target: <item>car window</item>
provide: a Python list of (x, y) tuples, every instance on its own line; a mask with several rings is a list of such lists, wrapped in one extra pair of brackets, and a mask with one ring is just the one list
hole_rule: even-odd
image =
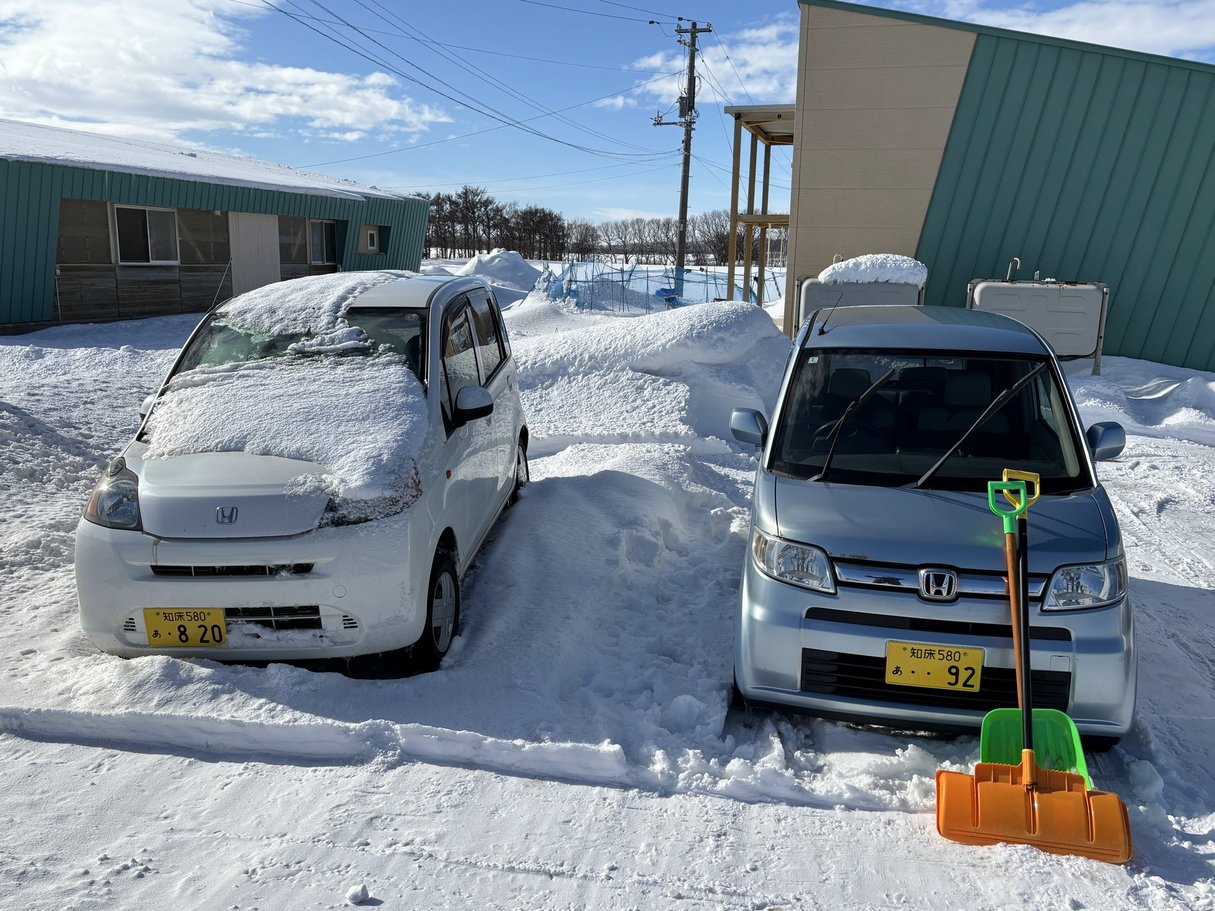
[[(802, 350), (775, 427), (771, 468), (796, 477), (816, 478), (833, 446), (830, 481), (895, 487), (916, 481), (948, 451), (953, 453), (926, 486), (954, 489), (978, 489), (988, 480), (999, 479), (1005, 466), (1040, 473), (1044, 489), (1053, 492), (1091, 487), (1093, 482), (1079, 453), (1081, 443), (1065, 403), (1065, 394), (1052, 370), (1044, 370), (976, 428), (960, 447), (957, 443), (997, 396), (1042, 363), (1018, 357), (926, 355), (920, 352)], [(888, 378), (845, 418), (845, 411), (889, 372)]]
[(476, 361), (475, 344), (471, 325), (470, 308), (463, 306), (450, 323), (444, 336), (442, 364), (445, 376), (446, 394), (442, 399), (446, 404), (446, 413), (450, 418), (451, 406), (455, 401), (460, 389), (467, 385), (480, 385), (480, 378)]
[(474, 292), (470, 294), (478, 342), (478, 349), (483, 370), (488, 381), (504, 358), (499, 323), (489, 295), (483, 292)]

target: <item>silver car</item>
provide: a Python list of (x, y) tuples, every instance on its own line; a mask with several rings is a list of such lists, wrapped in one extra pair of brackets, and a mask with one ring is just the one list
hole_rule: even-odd
[(914, 729), (975, 730), (989, 708), (1017, 705), (1001, 522), (988, 510), (987, 483), (1008, 468), (1040, 474), (1042, 495), (1029, 511), (1028, 533), (1032, 680), (1035, 705), (1067, 711), (1091, 745), (1106, 748), (1130, 729), (1136, 698), (1136, 659), (1126, 563), (1117, 519), (1092, 463), (1119, 455), (1126, 437), (1117, 423), (1094, 424), (1085, 432), (1051, 347), (1034, 331), (1015, 320), (976, 310), (908, 307), (845, 307), (818, 311), (802, 326), (789, 359), (771, 428), (759, 411), (736, 409), (730, 421), (735, 438), (761, 447), (736, 635), (735, 684), (743, 699), (808, 710), (815, 714)]

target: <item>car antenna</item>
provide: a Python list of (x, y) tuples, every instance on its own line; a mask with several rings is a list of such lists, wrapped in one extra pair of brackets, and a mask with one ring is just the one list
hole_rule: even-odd
[(834, 311), (837, 305), (833, 305), (827, 314), (820, 326), (817, 334), (820, 335), (824, 334), (826, 326)]

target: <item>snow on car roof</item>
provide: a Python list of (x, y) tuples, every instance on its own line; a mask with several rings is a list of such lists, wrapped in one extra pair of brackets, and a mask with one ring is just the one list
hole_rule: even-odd
[(383, 270), (362, 272), (342, 272), (301, 278), (269, 284), (245, 293), (222, 305), (219, 312), (228, 323), (247, 329), (272, 334), (318, 334), (330, 332), (338, 327), (345, 312), (360, 296), (374, 288), (390, 283), (417, 277), (416, 272)]

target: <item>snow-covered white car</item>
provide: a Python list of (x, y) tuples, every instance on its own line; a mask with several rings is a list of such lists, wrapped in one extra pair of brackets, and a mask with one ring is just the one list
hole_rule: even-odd
[(386, 271), (319, 276), (274, 284), (234, 298), (210, 312), (190, 336), (159, 391), (144, 402), (139, 433), (102, 473), (77, 529), (75, 568), (82, 627), (101, 650), (127, 657), (153, 653), (235, 660), (279, 660), (359, 656), (411, 647), (418, 666), (435, 668), (449, 649), (460, 620), (460, 580), (496, 519), (527, 479), (527, 436), (511, 350), (493, 292), (483, 280)]

